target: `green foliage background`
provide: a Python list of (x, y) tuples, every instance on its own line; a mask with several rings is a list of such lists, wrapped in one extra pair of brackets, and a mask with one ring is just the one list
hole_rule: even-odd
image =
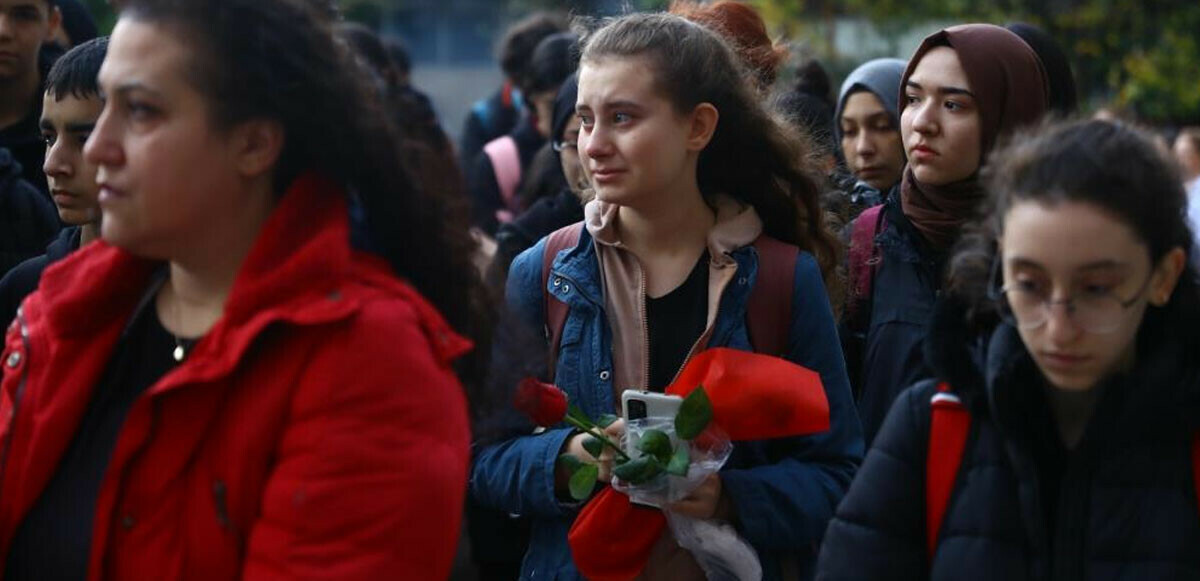
[[(1058, 40), (1070, 56), (1083, 104), (1092, 107), (1107, 105), (1129, 110), (1148, 122), (1200, 123), (1200, 0), (751, 0), (775, 29), (793, 38), (813, 38), (828, 20), (837, 16), (863, 16), (872, 22), (883, 36), (893, 39), (921, 22), (940, 21), (1008, 23), (1022, 21), (1042, 27)], [(822, 54), (822, 42), (814, 41), (818, 57), (834, 58), (838, 55)], [(900, 47), (902, 53), (916, 47)]]

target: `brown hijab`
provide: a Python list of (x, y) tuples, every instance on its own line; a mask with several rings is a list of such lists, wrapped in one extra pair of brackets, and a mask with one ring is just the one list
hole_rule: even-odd
[[(981, 118), (981, 166), (999, 137), (1019, 127), (1038, 121), (1048, 110), (1048, 85), (1043, 67), (1033, 50), (1015, 34), (1001, 27), (987, 24), (966, 24), (945, 29), (926, 37), (912, 57), (901, 81), (900, 112), (906, 107), (904, 87), (922, 57), (934, 47), (948, 46), (955, 50), (974, 94)], [(901, 202), (904, 213), (923, 236), (938, 251), (948, 250), (958, 238), (962, 225), (972, 217), (985, 197), (985, 193), (978, 179), (978, 172), (959, 182), (937, 186), (921, 183), (914, 176), (910, 168), (906, 168), (901, 187)]]

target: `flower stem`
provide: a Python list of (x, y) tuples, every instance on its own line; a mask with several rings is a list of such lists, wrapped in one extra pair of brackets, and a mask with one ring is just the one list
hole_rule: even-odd
[(627, 461), (631, 459), (619, 446), (603, 434), (597, 431), (595, 426), (588, 425), (568, 415), (564, 420), (570, 425), (590, 435), (606, 445), (612, 448), (622, 459)]

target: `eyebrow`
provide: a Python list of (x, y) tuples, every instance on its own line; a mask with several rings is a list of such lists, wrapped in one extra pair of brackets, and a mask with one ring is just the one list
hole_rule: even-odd
[[(890, 122), (891, 121), (891, 117), (889, 113), (885, 111), (878, 111), (864, 116), (860, 119), (862, 123), (870, 123), (881, 119), (885, 119)], [(847, 117), (844, 112), (840, 120), (847, 121), (856, 122), (858, 118), (852, 117)]]
[[(155, 96), (161, 95), (159, 92), (140, 82), (135, 81), (119, 84), (114, 90), (108, 91), (104, 91), (107, 96), (119, 94), (124, 95), (134, 91), (141, 91), (149, 93)], [(101, 82), (100, 87), (103, 91), (105, 83)]]
[[(600, 104), (600, 109), (632, 109), (641, 110), (645, 108), (643, 106), (635, 102), (627, 100), (616, 100), (612, 101), (604, 102)], [(578, 104), (576, 108), (577, 111), (586, 110), (590, 110), (590, 106), (583, 104)]]
[[(954, 87), (938, 87), (935, 92), (942, 95), (963, 95), (968, 96), (974, 99), (975, 95), (970, 91), (964, 88)], [(925, 90), (921, 85), (913, 81), (910, 80), (906, 82), (906, 86), (920, 90)]]
[[(1104, 259), (1085, 264), (1075, 268), (1076, 271), (1089, 271), (1111, 269), (1127, 269), (1129, 265), (1120, 261), (1109, 259)], [(1010, 265), (1017, 267), (1027, 267), (1045, 270), (1045, 267), (1033, 260), (1017, 256), (1009, 259)]]

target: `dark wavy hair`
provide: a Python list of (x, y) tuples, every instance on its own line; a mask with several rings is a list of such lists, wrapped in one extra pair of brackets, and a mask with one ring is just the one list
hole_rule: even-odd
[[(982, 174), (990, 194), (982, 220), (968, 228), (951, 261), (947, 289), (970, 305), (969, 320), (977, 328), (986, 328), (998, 322), (997, 305), (988, 296), (988, 289), (995, 284), (992, 267), (998, 252), (997, 240), (1004, 227), (1003, 218), (1014, 205), (1028, 201), (1050, 206), (1067, 202), (1092, 204), (1125, 223), (1145, 243), (1152, 266), (1176, 247), (1191, 253), (1194, 239), (1187, 217), (1187, 203), (1178, 170), (1156, 145), (1152, 136), (1124, 123), (1095, 120), (1070, 121), (1050, 121), (1018, 133), (992, 153)], [(1200, 338), (1200, 330), (1194, 324), (1200, 314), (1200, 293), (1194, 263), (1190, 260), (1169, 301), (1163, 308), (1147, 310), (1142, 332), (1168, 330), (1179, 340)]]
[(812, 152), (805, 136), (765, 106), (756, 90), (755, 80), (728, 45), (712, 30), (671, 14), (633, 14), (613, 20), (585, 40), (582, 64), (609, 58), (646, 58), (658, 89), (680, 113), (689, 113), (700, 103), (710, 103), (719, 111), (720, 119), (712, 139), (699, 156), (697, 177), (701, 192), (707, 199), (717, 194), (727, 194), (755, 208), (768, 235), (812, 253), (819, 264), (833, 304), (839, 304), (841, 285), (836, 272), (841, 245), (826, 227), (820, 200), (822, 190), (810, 164)]
[(363, 207), (371, 248), (389, 262), (396, 274), (410, 282), (436, 306), (454, 328), (477, 343), (474, 352), (461, 362), (460, 372), (472, 401), (478, 404), (492, 318), (480, 278), (470, 259), (477, 246), (467, 232), (465, 212), (448, 212), (446, 201), (416, 186), (404, 168), (401, 141), (365, 71), (335, 37), (330, 21), (304, 0), (126, 0), (120, 17), (167, 27), (190, 48), (192, 61), (185, 71), (193, 87), (205, 97), (214, 125), (221, 130), (251, 119), (271, 119), (283, 125), (286, 143), (273, 174), (276, 191), (281, 193), (303, 172), (316, 171), (342, 185)]

